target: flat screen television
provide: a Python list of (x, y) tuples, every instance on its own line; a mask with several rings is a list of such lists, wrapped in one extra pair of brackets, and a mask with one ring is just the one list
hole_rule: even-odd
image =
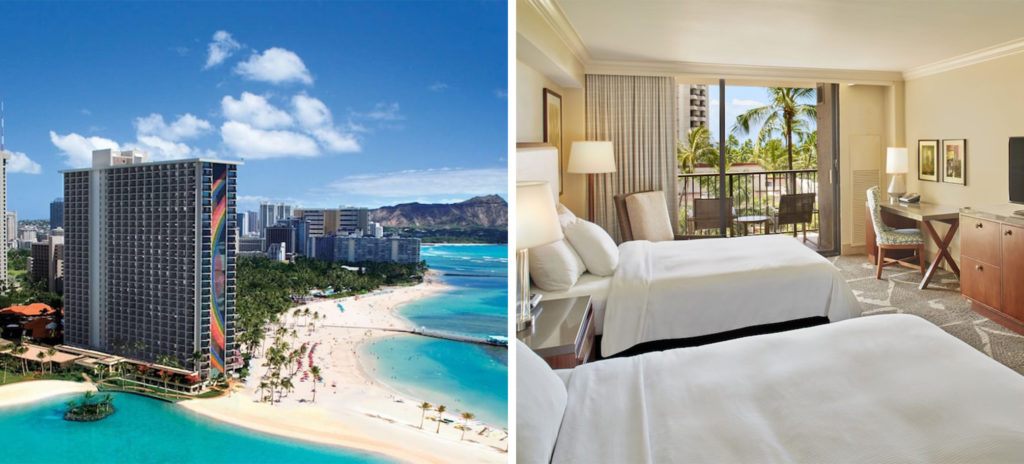
[(1011, 137), (1009, 140), (1009, 200), (1013, 203), (1024, 204), (1024, 137)]

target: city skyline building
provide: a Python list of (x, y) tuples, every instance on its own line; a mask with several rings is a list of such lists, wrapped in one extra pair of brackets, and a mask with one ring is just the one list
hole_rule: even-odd
[(317, 259), (325, 261), (355, 263), (364, 262), (383, 262), (416, 263), (420, 261), (420, 247), (422, 241), (418, 238), (350, 236), (328, 235), (314, 239)]
[(63, 228), (64, 216), (64, 203), (63, 198), (58, 198), (50, 203), (50, 210), (49, 221), (51, 229)]
[[(65, 345), (121, 355), (152, 363), (166, 356), (206, 378), (227, 373), (241, 365), (234, 339), (235, 281), (237, 226), (235, 219), (237, 162), (200, 158), (147, 163), (144, 152), (95, 150), (90, 168), (63, 171), (65, 208), (64, 251)], [(191, 360), (193, 352), (200, 352), (201, 361), (197, 364)]]
[(691, 130), (700, 127), (708, 127), (708, 85), (695, 85), (681, 84), (678, 86), (677, 99), (677, 107), (679, 114), (677, 121), (677, 140), (685, 144), (688, 143), (688, 135)]
[(292, 206), (284, 203), (275, 204), (267, 202), (261, 202), (259, 213), (259, 221), (260, 225), (258, 233), (261, 237), (265, 237), (266, 228), (272, 226), (281, 221), (292, 217)]

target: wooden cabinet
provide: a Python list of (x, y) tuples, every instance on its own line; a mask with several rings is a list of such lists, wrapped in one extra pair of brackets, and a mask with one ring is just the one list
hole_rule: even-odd
[(964, 296), (971, 300), (973, 310), (1014, 331), (1024, 334), (1024, 228), (1019, 220), (980, 212), (976, 214), (961, 214), (961, 289)]
[(1001, 242), (1004, 259), (1002, 265), (1002, 275), (1004, 284), (1002, 288), (1002, 310), (1007, 316), (1024, 323), (1024, 227), (1009, 225), (1003, 225), (1001, 229)]

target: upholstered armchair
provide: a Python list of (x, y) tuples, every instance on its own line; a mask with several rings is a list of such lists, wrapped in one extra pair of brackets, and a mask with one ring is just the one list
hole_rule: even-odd
[(683, 235), (674, 233), (663, 190), (658, 190), (613, 196), (615, 203), (622, 241), (641, 240), (662, 241), (696, 239), (716, 237), (705, 235)]

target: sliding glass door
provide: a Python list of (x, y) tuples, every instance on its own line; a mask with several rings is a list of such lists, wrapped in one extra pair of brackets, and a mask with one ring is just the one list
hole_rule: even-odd
[(679, 114), (678, 137), (680, 229), (684, 234), (734, 236), (777, 233), (795, 235), (809, 247), (826, 254), (838, 253), (838, 161), (837, 92), (834, 85), (825, 84), (814, 87), (779, 87), (729, 86), (722, 79), (716, 84), (680, 84), (679, 89)]

